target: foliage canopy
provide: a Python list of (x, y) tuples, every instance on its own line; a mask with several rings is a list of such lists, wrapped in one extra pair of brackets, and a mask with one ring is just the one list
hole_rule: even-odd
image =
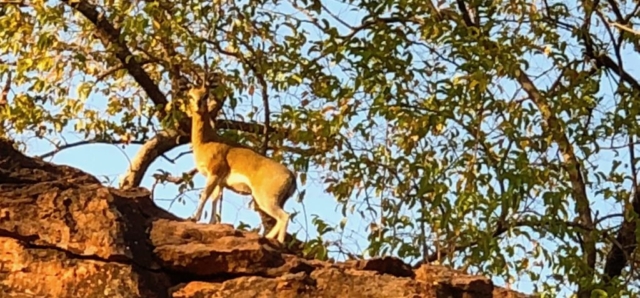
[[(640, 35), (632, 26), (640, 21), (640, 4), (629, 1), (446, 1), (398, 0), (376, 1), (365, 0), (121, 1), (51, 1), (0, 1), (0, 78), (5, 85), (0, 100), (0, 135), (19, 139), (33, 136), (50, 140), (56, 151), (84, 143), (144, 144), (119, 186), (125, 188), (139, 185), (151, 162), (167, 151), (188, 143), (188, 119), (181, 108), (179, 85), (191, 72), (202, 70), (204, 54), (225, 77), (227, 97), (223, 115), (214, 120), (223, 139), (250, 146), (284, 162), (297, 171), (303, 184), (310, 169), (322, 170), (321, 184), (337, 201), (346, 219), (361, 218), (369, 223), (368, 247), (352, 256), (395, 255), (406, 259), (449, 263), (514, 281), (527, 274), (538, 292), (557, 293), (570, 284), (579, 297), (639, 295), (634, 273), (640, 198), (635, 145), (638, 141), (640, 104), (639, 61)], [(334, 227), (317, 218), (313, 221), (321, 235), (306, 244), (308, 253), (327, 258), (324, 236), (342, 231), (344, 222)], [(84, 135), (85, 142), (67, 145), (59, 136), (67, 131)], [(99, 106), (86, 104), (90, 95), (100, 95)]]

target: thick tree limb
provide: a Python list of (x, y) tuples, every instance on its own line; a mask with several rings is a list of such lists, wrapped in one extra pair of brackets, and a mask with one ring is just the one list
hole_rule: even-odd
[[(63, 0), (61, 1), (79, 12), (95, 25), (97, 31), (97, 35), (103, 44), (107, 49), (112, 48), (115, 52), (116, 56), (157, 107), (161, 107), (167, 104), (166, 96), (161, 92), (158, 86), (150, 77), (142, 67), (141, 63), (137, 61), (131, 51), (125, 44), (119, 31), (106, 19), (104, 15), (98, 12), (95, 5), (83, 0), (77, 1)], [(164, 114), (163, 110), (159, 108), (159, 113)]]
[(264, 141), (261, 149), (261, 153), (266, 156), (269, 145), (269, 132), (267, 128), (270, 126), (270, 111), (269, 98), (267, 89), (267, 85), (266, 81), (261, 73), (255, 73), (261, 85), (261, 92), (263, 101), (264, 109), (264, 123), (265, 123), (263, 131)]
[(183, 136), (175, 130), (159, 131), (155, 136), (146, 142), (140, 149), (133, 159), (129, 168), (121, 178), (120, 180), (119, 187), (123, 189), (133, 188), (139, 186), (150, 164), (158, 157), (180, 145), (188, 143), (188, 138)]
[[(530, 79), (523, 71), (519, 71), (515, 78), (537, 106), (545, 120), (544, 125), (544, 132), (552, 135), (559, 148), (563, 158), (563, 167), (569, 174), (573, 197), (576, 201), (576, 210), (581, 224), (591, 229), (594, 227), (590, 203), (587, 194), (581, 165), (568, 138), (563, 131), (562, 123), (552, 111), (547, 99), (543, 96)], [(584, 261), (589, 268), (594, 269), (596, 262), (596, 242), (590, 232), (586, 231), (582, 234), (583, 239), (582, 248), (584, 255)]]
[(471, 17), (469, 11), (466, 6), (464, 0), (456, 0), (456, 2), (460, 11), (465, 24), (468, 27), (477, 27), (478, 24), (475, 24), (471, 19)]

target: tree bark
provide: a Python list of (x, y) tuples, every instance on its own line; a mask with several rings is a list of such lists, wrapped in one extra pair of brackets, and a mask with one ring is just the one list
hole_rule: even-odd
[(166, 130), (159, 132), (142, 146), (136, 155), (132, 160), (130, 166), (120, 179), (119, 186), (122, 189), (134, 188), (140, 186), (143, 178), (149, 166), (155, 159), (180, 145), (188, 143), (188, 138), (180, 135), (176, 130)]
[(621, 275), (622, 271), (628, 264), (630, 256), (632, 255), (637, 247), (636, 230), (638, 222), (638, 215), (640, 215), (640, 194), (636, 186), (636, 190), (633, 198), (631, 204), (625, 206), (624, 220), (616, 236), (616, 243), (614, 243), (605, 260), (605, 265), (604, 270), (606, 283)]

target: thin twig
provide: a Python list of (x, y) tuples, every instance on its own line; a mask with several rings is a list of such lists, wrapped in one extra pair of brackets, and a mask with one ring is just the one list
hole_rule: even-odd
[(158, 174), (153, 174), (152, 177), (157, 180), (160, 180), (176, 184), (180, 184), (185, 182), (186, 180), (184, 174), (186, 174), (189, 176), (194, 176), (198, 172), (197, 168), (194, 168), (187, 172), (184, 172), (182, 176), (177, 176)]
[[(108, 69), (105, 72), (96, 76), (96, 83), (103, 80), (107, 77), (111, 75), (120, 70), (126, 70), (126, 66), (125, 66), (121, 64)], [(142, 66), (143, 66), (150, 63), (155, 62), (151, 60), (145, 60), (138, 63)]]
[(190, 151), (185, 151), (178, 154), (176, 157), (172, 158), (167, 157), (165, 154), (159, 155), (163, 158), (169, 162), (173, 164), (175, 164), (176, 161), (185, 155), (189, 154), (193, 152), (192, 150), (188, 150)]
[(37, 156), (40, 158), (44, 158), (51, 157), (63, 150), (72, 148), (84, 145), (93, 144), (110, 144), (114, 145), (119, 144), (139, 144), (141, 145), (145, 143), (143, 141), (129, 140), (97, 140), (86, 140), (80, 141), (73, 143), (68, 143), (64, 145), (54, 145), (57, 148), (47, 153)]

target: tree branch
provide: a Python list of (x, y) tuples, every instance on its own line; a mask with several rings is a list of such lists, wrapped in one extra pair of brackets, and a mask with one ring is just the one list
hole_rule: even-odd
[(631, 33), (635, 35), (640, 35), (640, 31), (637, 31), (627, 26), (625, 26), (621, 24), (614, 22), (609, 22), (611, 25), (623, 31), (625, 31)]
[[(107, 77), (120, 70), (125, 69), (126, 69), (124, 65), (118, 65), (108, 69), (96, 77), (96, 82), (102, 81), (103, 80)], [(142, 66), (150, 63), (157, 62), (157, 61), (148, 60), (144, 60), (139, 63), (141, 67)]]
[(467, 8), (464, 0), (456, 0), (456, 2), (460, 11), (465, 24), (468, 27), (477, 27), (478, 24), (474, 24), (474, 23), (471, 19), (469, 12)]
[(185, 151), (178, 154), (176, 157), (172, 158), (167, 157), (165, 154), (161, 155), (165, 160), (173, 164), (175, 164), (176, 161), (185, 155), (192, 153), (192, 150), (188, 150), (190, 151)]
[(632, 75), (625, 71), (620, 68), (612, 58), (607, 55), (603, 54), (596, 54), (596, 51), (593, 46), (593, 42), (591, 38), (587, 33), (584, 32), (580, 35), (583, 40), (585, 45), (585, 52), (586, 56), (592, 59), (595, 63), (597, 67), (601, 68), (603, 67), (613, 72), (622, 79), (621, 80), (630, 85), (635, 91), (640, 91), (640, 84)]
[(618, 231), (615, 239), (619, 244), (612, 247), (606, 257), (604, 270), (605, 276), (605, 282), (609, 282), (613, 279), (621, 275), (622, 271), (629, 263), (629, 256), (632, 255), (637, 247), (636, 231), (638, 223), (638, 217), (640, 214), (640, 185), (638, 182), (638, 171), (636, 166), (635, 149), (633, 136), (629, 136), (629, 151), (632, 176), (634, 187), (633, 196), (630, 204), (624, 204), (623, 210), (624, 220), (621, 227)]
[(261, 85), (261, 92), (263, 101), (264, 109), (264, 123), (263, 133), (264, 139), (263, 144), (261, 149), (261, 153), (266, 156), (269, 145), (269, 133), (268, 128), (270, 125), (270, 113), (269, 98), (267, 88), (267, 84), (262, 73), (256, 73), (257, 78)]
[(0, 1), (0, 7), (4, 6), (13, 5), (20, 7), (26, 7), (30, 4), (27, 1), (23, 0), (4, 0)]
[[(269, 144), (269, 132), (267, 128), (270, 124), (270, 109), (268, 91), (268, 86), (266, 81), (264, 77), (264, 72), (255, 65), (261, 65), (257, 59), (251, 62), (247, 62), (244, 55), (238, 55), (246, 65), (248, 65), (256, 77), (261, 86), (261, 93), (264, 109), (264, 119), (263, 138), (264, 136), (263, 144), (261, 148), (261, 153), (266, 157)], [(243, 42), (241, 39), (241, 43), (251, 52), (253, 57), (263, 57), (262, 52), (258, 54), (254, 48), (249, 43)], [(219, 48), (219, 43), (216, 43), (218, 46)]]
[[(259, 134), (263, 133), (267, 127), (265, 125), (254, 122), (246, 122), (234, 120), (227, 120), (215, 119), (215, 127), (218, 128), (228, 129), (246, 132), (250, 133)], [(278, 129), (280, 133), (285, 133), (283, 134), (288, 137), (289, 131), (284, 129), (282, 130)], [(276, 131), (273, 127), (268, 127), (267, 132), (272, 133)]]
[[(166, 96), (161, 92), (158, 86), (150, 77), (142, 67), (130, 50), (125, 44), (119, 30), (115, 28), (106, 18), (103, 14), (99, 13), (96, 6), (84, 0), (76, 1), (62, 0), (62, 2), (79, 12), (95, 25), (97, 31), (97, 35), (103, 44), (107, 49), (112, 48), (115, 52), (116, 56), (136, 81), (143, 89), (157, 107), (164, 107), (167, 103)], [(163, 109), (157, 109), (161, 119), (164, 118), (165, 113)]]
[[(576, 202), (576, 211), (580, 219), (580, 223), (588, 227), (593, 228), (593, 221), (582, 170), (582, 166), (575, 155), (574, 149), (568, 138), (563, 132), (563, 128), (561, 122), (552, 111), (550, 106), (546, 99), (535, 86), (528, 76), (521, 69), (516, 75), (517, 80), (531, 99), (538, 107), (545, 121), (543, 125), (545, 132), (552, 135), (559, 148), (564, 160), (563, 165), (564, 169), (569, 173), (569, 177), (572, 188), (572, 194)], [(583, 234), (584, 242), (582, 246), (583, 251), (586, 255), (585, 260), (590, 269), (594, 269), (596, 262), (596, 254), (595, 239), (587, 232)]]
[[(177, 45), (172, 41), (170, 32), (164, 32), (167, 34), (160, 34), (160, 42), (165, 55), (165, 57), (171, 57), (178, 58), (178, 62), (173, 59), (168, 59), (168, 66), (173, 94), (175, 95), (179, 89), (181, 84), (184, 61), (189, 59), (176, 51)], [(174, 14), (171, 12), (174, 5), (168, 2), (161, 1), (157, 2), (163, 10), (164, 13), (162, 13), (155, 15), (157, 22), (162, 26), (156, 30), (158, 31), (166, 31), (170, 30), (172, 22), (171, 17)]]
[(131, 164), (127, 171), (121, 177), (119, 187), (122, 189), (134, 188), (139, 186), (150, 164), (158, 157), (178, 146), (189, 142), (188, 137), (181, 136), (176, 130), (166, 130), (159, 132), (151, 139), (144, 143), (136, 155), (131, 162)]
[(52, 157), (56, 154), (64, 150), (84, 145), (93, 144), (113, 144), (111, 145), (120, 144), (145, 144), (141, 141), (123, 140), (100, 140), (94, 139), (92, 140), (85, 140), (72, 143), (68, 143), (63, 145), (57, 146), (59, 145), (53, 145), (57, 148), (51, 151), (38, 156), (40, 158), (45, 158)]
[[(185, 182), (184, 175), (182, 176), (163, 175), (161, 174), (155, 174), (154, 173), (153, 178), (157, 180), (160, 180), (176, 184), (180, 184)], [(182, 174), (185, 174), (192, 177), (198, 173), (197, 169), (195, 168), (194, 168), (189, 171)]]
[[(509, 228), (526, 227), (534, 227), (538, 228), (542, 227), (545, 228), (550, 225), (555, 225), (559, 224), (583, 230), (585, 232), (590, 232), (595, 231), (595, 228), (589, 227), (580, 223), (565, 221), (557, 221), (559, 220), (551, 221), (525, 220), (517, 220), (510, 223), (502, 224), (498, 222), (496, 229), (492, 234), (491, 237), (494, 238), (498, 237), (505, 233)], [(463, 245), (456, 245), (453, 251), (458, 252), (472, 247), (479, 244), (479, 241), (473, 241)], [(438, 260), (439, 255), (437, 251), (426, 258), (427, 262), (433, 262)], [(415, 268), (420, 266), (425, 261), (418, 261), (413, 267)]]

